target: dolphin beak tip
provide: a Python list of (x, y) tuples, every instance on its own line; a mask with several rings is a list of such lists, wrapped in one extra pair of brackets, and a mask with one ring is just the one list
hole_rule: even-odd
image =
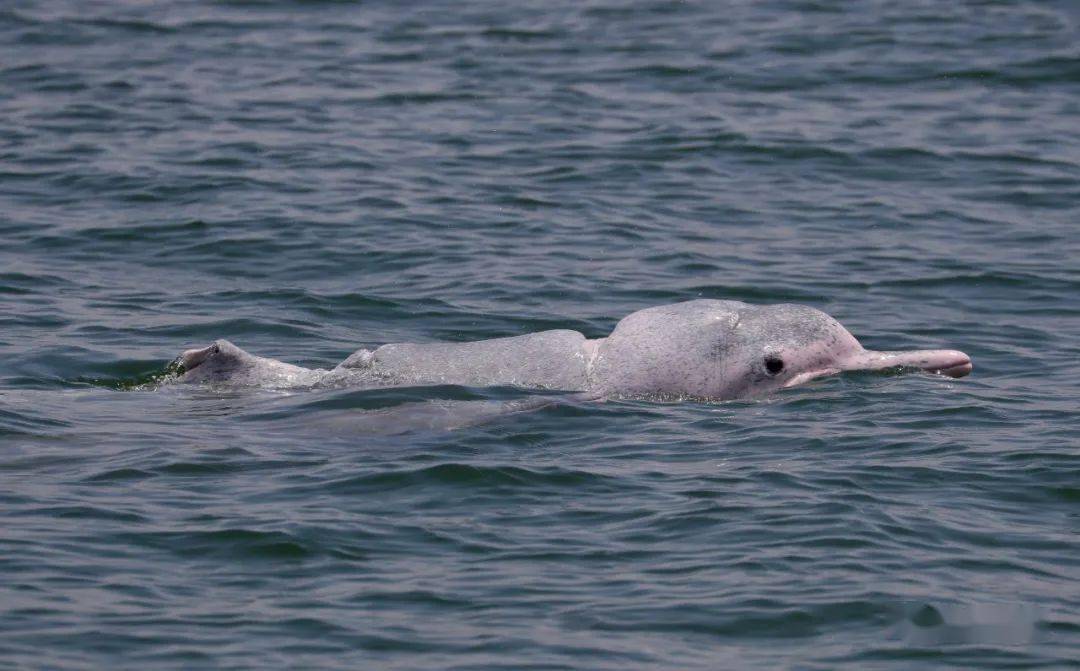
[(959, 378), (969, 375), (973, 369), (973, 365), (969, 356), (963, 352), (952, 350), (939, 352), (938, 357), (941, 361), (935, 361), (934, 365), (924, 367), (929, 372), (934, 373), (954, 378)]
[(959, 378), (969, 375), (973, 369), (973, 365), (970, 359), (967, 355), (961, 355), (956, 362), (946, 366), (934, 369), (932, 372), (954, 378)]

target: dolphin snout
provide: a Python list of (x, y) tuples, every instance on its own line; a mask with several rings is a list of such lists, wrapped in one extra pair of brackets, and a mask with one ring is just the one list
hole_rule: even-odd
[(868, 350), (864, 350), (851, 356), (841, 367), (845, 370), (883, 370), (891, 368), (917, 368), (927, 372), (940, 374), (955, 378), (963, 377), (971, 373), (973, 368), (971, 360), (965, 353), (954, 350), (925, 350), (884, 352)]
[(929, 365), (922, 367), (927, 371), (944, 375), (954, 378), (964, 377), (972, 372), (973, 366), (969, 356), (964, 353), (957, 351), (948, 350), (937, 353), (938, 360), (933, 362)]

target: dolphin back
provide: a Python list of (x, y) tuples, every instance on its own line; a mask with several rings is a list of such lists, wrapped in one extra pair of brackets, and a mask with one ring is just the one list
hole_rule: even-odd
[(743, 302), (703, 299), (640, 310), (622, 319), (610, 335), (600, 343), (592, 371), (594, 387), (612, 396), (667, 395), (709, 396), (718, 382), (716, 378), (724, 372), (716, 364), (727, 356), (733, 330), (739, 322), (740, 312), (748, 306)]
[(335, 370), (349, 375), (359, 383), (372, 386), (431, 385), (444, 384), (471, 386), (510, 386), (578, 391), (586, 389), (588, 362), (585, 345), (586, 339), (580, 332), (569, 330), (551, 330), (528, 335), (460, 343), (396, 343), (384, 345), (370, 352), (362, 350), (349, 357)]

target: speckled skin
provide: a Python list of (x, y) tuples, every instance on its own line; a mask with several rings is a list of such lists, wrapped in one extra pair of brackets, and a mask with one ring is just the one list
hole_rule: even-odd
[(349, 373), (355, 383), (367, 386), (389, 386), (451, 384), (470, 386), (506, 385), (530, 388), (581, 390), (587, 387), (588, 356), (585, 345), (587, 341), (581, 333), (569, 330), (552, 330), (528, 335), (471, 342), (418, 344), (406, 343), (384, 345), (373, 351), (361, 350), (350, 356), (335, 369), (338, 374)]
[(640, 310), (621, 320), (608, 338), (601, 340), (591, 376), (593, 389), (607, 396), (666, 396), (726, 399), (757, 397), (825, 375), (843, 371), (911, 367), (958, 376), (970, 373), (970, 359), (960, 351), (940, 350), (884, 353), (865, 350), (842, 325), (825, 313), (807, 306), (788, 304), (758, 306), (735, 301), (698, 300)]
[(180, 355), (179, 361), (185, 370), (181, 377), (184, 382), (239, 386), (256, 386), (272, 388), (283, 388), (314, 385), (324, 378), (326, 371), (309, 369), (266, 358), (256, 356), (249, 353), (226, 340), (218, 340), (206, 348), (189, 350)]
[(846, 329), (825, 313), (806, 306), (789, 304), (761, 306), (734, 301), (697, 300), (638, 311), (621, 320), (609, 337), (590, 341), (576, 331), (556, 330), (515, 337), (465, 343), (389, 344), (373, 350), (359, 350), (331, 371), (307, 369), (252, 355), (225, 341), (181, 355), (182, 381), (249, 386), (288, 387), (334, 384), (367, 387), (449, 384), (472, 386), (506, 385), (587, 392), (600, 397), (700, 398), (718, 400), (760, 396), (825, 375), (846, 371), (911, 367), (961, 378), (972, 370), (969, 357), (955, 350), (879, 352), (864, 349)]

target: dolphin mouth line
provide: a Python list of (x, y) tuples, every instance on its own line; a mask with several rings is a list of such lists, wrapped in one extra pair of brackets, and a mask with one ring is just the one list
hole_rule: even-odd
[(941, 367), (930, 368), (930, 372), (954, 378), (964, 377), (972, 372), (973, 366), (969, 358)]
[(798, 386), (815, 379), (847, 371), (851, 372), (910, 368), (920, 370), (932, 374), (940, 375), (952, 378), (960, 378), (969, 375), (974, 368), (970, 358), (958, 352), (959, 355), (946, 360), (938, 365), (915, 364), (901, 361), (892, 366), (854, 366), (849, 368), (839, 367), (828, 367), (800, 373), (782, 385), (783, 389)]
[(842, 372), (840, 368), (836, 368), (830, 367), (801, 373), (795, 376), (783, 384), (781, 388), (787, 388), (797, 386), (818, 378), (836, 374)]

